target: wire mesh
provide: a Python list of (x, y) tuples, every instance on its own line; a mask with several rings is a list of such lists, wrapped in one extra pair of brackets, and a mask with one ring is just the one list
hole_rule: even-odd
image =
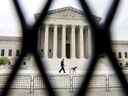
[[(106, 16), (105, 22), (101, 24), (97, 24), (93, 14), (88, 5), (86, 1), (82, 0), (79, 0), (79, 2), (83, 10), (84, 10), (85, 16), (87, 19), (89, 23), (91, 28), (92, 46), (92, 55), (89, 66), (88, 67), (87, 72), (84, 77), (84, 79), (81, 85), (80, 84), (80, 88), (78, 91), (75, 95), (78, 96), (85, 96), (87, 92), (88, 86), (89, 83), (93, 75), (93, 73), (98, 63), (97, 63), (100, 58), (99, 56), (104, 54), (107, 56), (111, 63), (111, 65), (115, 72), (121, 84), (123, 89), (126, 96), (128, 96), (128, 90), (127, 92), (128, 86), (128, 84), (126, 78), (124, 74), (121, 70), (116, 58), (112, 50), (111, 39), (111, 35), (110, 28), (120, 1), (121, 0), (114, 0)], [(7, 80), (3, 89), (0, 94), (0, 96), (7, 96), (10, 90), (11, 85), (12, 85), (17, 73), (18, 73), (21, 64), (24, 59), (24, 57), (28, 55), (28, 54), (32, 54), (33, 55), (36, 62), (36, 65), (39, 71), (47, 89), (47, 94), (50, 96), (57, 96), (57, 91), (56, 93), (53, 89), (53, 87), (48, 78), (48, 76), (44, 67), (44, 62), (41, 61), (41, 57), (39, 53), (38, 52), (38, 36), (39, 28), (42, 22), (44, 22), (46, 16), (51, 5), (53, 1), (54, 0), (47, 0), (45, 7), (41, 10), (41, 13), (34, 25), (28, 25), (25, 20), (25, 17), (22, 10), (18, 0), (13, 0), (14, 5), (21, 24), (23, 37), (22, 43), (21, 54), (17, 60), (12, 70), (12, 71), (7, 79)]]

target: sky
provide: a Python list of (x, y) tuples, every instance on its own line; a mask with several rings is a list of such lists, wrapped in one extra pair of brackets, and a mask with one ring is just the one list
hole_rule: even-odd
[[(14, 8), (12, 0), (1, 0), (0, 7), (0, 35), (9, 36), (21, 36), (21, 30), (20, 25), (18, 20), (17, 15)], [(128, 6), (128, 0), (120, 0), (123, 2), (121, 2), (116, 15), (116, 19), (114, 20), (113, 25), (111, 29), (112, 31), (114, 41), (115, 40), (128, 40), (128, 31), (127, 33), (128, 27), (128, 12), (127, 14)], [(24, 11), (28, 24), (32, 24), (34, 21), (34, 15), (37, 13), (39, 13), (40, 8), (43, 7), (46, 1), (47, 0), (19, 0), (20, 3)], [(93, 10), (93, 11), (97, 17), (98, 16), (102, 18), (102, 22), (104, 19), (104, 17), (107, 12), (110, 5), (112, 1), (113, 0), (87, 0), (87, 1)], [(78, 9), (82, 10), (80, 6), (79, 5), (77, 0), (54, 0), (54, 2), (51, 7), (50, 9), (55, 9), (64, 7), (71, 6)]]

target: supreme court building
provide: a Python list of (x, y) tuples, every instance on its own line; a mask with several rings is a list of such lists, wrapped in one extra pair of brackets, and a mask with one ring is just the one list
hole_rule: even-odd
[[(69, 59), (74, 58), (78, 59), (83, 58), (87, 58), (89, 54), (90, 50), (90, 30), (88, 22), (86, 21), (85, 20), (83, 13), (83, 12), (77, 9), (70, 7), (67, 7), (63, 8), (52, 10), (49, 11), (48, 14), (47, 18), (44, 24), (43, 23), (40, 29), (40, 33), (39, 35), (40, 37), (39, 48), (41, 48), (42, 54), (47, 58), (65, 58)], [(97, 20), (100, 18), (96, 17)]]
[[(38, 45), (39, 51), (42, 57), (42, 61), (44, 61), (44, 65), (46, 68), (49, 76), (48, 78), (52, 83), (54, 91), (58, 93), (57, 95), (64, 96), (73, 96), (76, 91), (78, 90), (85, 73), (88, 67), (90, 58), (91, 56), (91, 31), (89, 25), (87, 21), (84, 17), (84, 15), (82, 11), (75, 8), (69, 7), (66, 7), (57, 9), (51, 10), (49, 10), (47, 17), (44, 23), (40, 26), (39, 33), (39, 38)], [(46, 87), (43, 81), (43, 80), (37, 70), (32, 70), (36, 68), (32, 64), (36, 64), (32, 56), (27, 56), (23, 62), (22, 65), (20, 72), (17, 75), (15, 81), (11, 87), (10, 86), (11, 94), (9, 93), (10, 96), (46, 96)], [(106, 60), (106, 58), (102, 56), (102, 58), (98, 63), (97, 65), (99, 65), (91, 81), (89, 82), (88, 87), (89, 91), (87, 95), (88, 96), (124, 96), (122, 93), (122, 86), (118, 83), (120, 83), (116, 77), (115, 73), (111, 70), (110, 62)], [(11, 37), (7, 36), (0, 36), (0, 58), (2, 57), (6, 57), (10, 59), (10, 64), (6, 64), (5, 66), (0, 65), (0, 89), (2, 89), (6, 79), (5, 77), (8, 77), (8, 72), (9, 74), (11, 70), (7, 71), (10, 67), (10, 66), (14, 64), (16, 58), (19, 56), (21, 48), (20, 46), (22, 37), (18, 37), (14, 36)], [(112, 42), (113, 48), (118, 60), (122, 70), (126, 72), (126, 77), (128, 77), (128, 41), (124, 41), (114, 40)], [(61, 66), (60, 64), (62, 59), (64, 59), (64, 66), (66, 73), (59, 73)], [(96, 16), (95, 17), (98, 23), (99, 22), (101, 18), (100, 18)], [(37, 18), (39, 14), (35, 14), (35, 19)], [(77, 68), (76, 69), (74, 73), (73, 68)]]
[[(40, 32), (39, 37), (40, 37), (39, 42), (39, 47), (41, 51), (41, 54), (47, 59), (49, 59), (49, 62), (55, 62), (54, 67), (57, 63), (58, 65), (60, 61), (63, 57), (65, 60), (65, 64), (68, 65), (76, 64), (77, 66), (81, 63), (85, 61), (89, 56), (91, 51), (90, 32), (90, 28), (88, 23), (85, 19), (84, 17), (84, 13), (82, 11), (75, 8), (69, 7), (65, 7), (63, 8), (52, 10), (49, 11), (45, 22), (44, 23), (40, 28)], [(96, 20), (98, 21), (101, 19), (97, 17), (96, 16)], [(38, 17), (38, 14), (37, 15)]]
[[(40, 28), (40, 32), (39, 37), (40, 37), (39, 42), (39, 47), (41, 51), (41, 53), (48, 61), (50, 65), (48, 66), (56, 66), (55, 70), (56, 69), (57, 69), (59, 64), (64, 57), (65, 61), (65, 68), (66, 66), (69, 72), (73, 66), (77, 66), (79, 70), (86, 70), (84, 66), (88, 66), (89, 57), (91, 56), (91, 32), (89, 24), (84, 16), (84, 15), (83, 11), (77, 9), (72, 7), (65, 7), (63, 8), (51, 10), (48, 13), (46, 21), (45, 21)], [(115, 52), (118, 55), (122, 55), (121, 51), (125, 51), (124, 52), (123, 54), (127, 55), (127, 47), (128, 47), (126, 42), (113, 41), (113, 45), (118, 45)], [(102, 61), (101, 68), (103, 71), (106, 70), (106, 67), (105, 63), (110, 63), (107, 61)], [(95, 16), (97, 22), (100, 22), (101, 18)], [(121, 61), (120, 65), (122, 66), (122, 60), (124, 64), (124, 60), (121, 59), (120, 61)], [(125, 62), (126, 64), (126, 59), (128, 58), (125, 58)], [(125, 46), (125, 47), (123, 46), (124, 44)]]
[[(64, 57), (64, 61), (66, 73), (70, 73), (72, 70), (72, 68), (77, 66), (77, 73), (81, 73), (83, 69), (85, 71), (89, 63), (89, 61), (91, 54), (91, 31), (89, 25), (87, 21), (84, 17), (84, 13), (82, 11), (72, 7), (65, 7), (63, 8), (56, 9), (52, 10), (49, 10), (47, 17), (44, 23), (40, 26), (39, 39), (39, 45), (38, 43), (39, 50), (44, 59), (42, 57), (42, 59), (45, 63), (46, 67), (50, 73), (57, 73), (60, 68), (60, 62)], [(9, 58), (12, 64), (17, 57), (20, 52), (20, 46), (22, 37), (12, 37), (0, 36), (0, 56), (4, 56)], [(120, 62), (120, 66), (127, 67), (128, 65), (127, 61), (128, 55), (128, 51), (127, 53), (128, 47), (128, 42), (126, 41), (112, 41), (112, 43), (114, 47), (115, 53)], [(35, 63), (32, 58), (26, 57), (24, 61), (25, 61), (24, 65), (26, 69), (31, 69), (31, 64)], [(101, 67), (99, 70), (102, 74), (101, 70), (102, 71), (108, 70), (106, 66), (110, 62), (107, 62), (103, 60), (101, 60)], [(98, 23), (99, 23), (101, 18), (100, 18), (96, 16), (95, 17)], [(35, 14), (35, 19), (37, 18), (39, 14)]]

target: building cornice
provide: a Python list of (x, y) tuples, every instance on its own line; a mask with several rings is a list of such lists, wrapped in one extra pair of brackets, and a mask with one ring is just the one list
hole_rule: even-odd
[(12, 36), (0, 36), (0, 41), (21, 41), (22, 39), (22, 37)]
[(113, 40), (112, 43), (112, 45), (128, 45), (128, 41), (124, 40), (126, 41), (120, 40)]
[[(0, 41), (21, 41), (22, 39), (22, 37), (20, 36), (0, 36)], [(128, 41), (124, 40), (126, 41), (120, 40), (112, 40), (112, 45), (128, 45)]]

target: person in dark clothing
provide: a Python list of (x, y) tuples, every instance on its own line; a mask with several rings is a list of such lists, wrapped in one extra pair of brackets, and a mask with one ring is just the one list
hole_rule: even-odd
[(65, 71), (64, 64), (64, 60), (63, 58), (60, 64), (61, 68), (59, 71), (59, 74), (62, 70), (65, 74), (66, 72)]

